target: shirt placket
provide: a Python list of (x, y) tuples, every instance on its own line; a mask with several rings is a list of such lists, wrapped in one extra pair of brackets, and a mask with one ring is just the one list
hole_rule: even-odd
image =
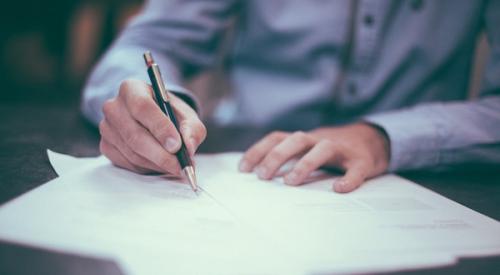
[(349, 105), (354, 104), (359, 101), (362, 96), (363, 88), (363, 84), (375, 63), (380, 47), (380, 42), (382, 30), (385, 21), (391, 8), (391, 1), (371, 0), (359, 0), (357, 8), (356, 17), (354, 21), (352, 48), (350, 57), (346, 70), (346, 77), (343, 89), (344, 93), (344, 98)]

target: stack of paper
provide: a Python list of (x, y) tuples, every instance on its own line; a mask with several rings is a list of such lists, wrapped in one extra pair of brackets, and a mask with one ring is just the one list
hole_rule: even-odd
[(198, 176), (202, 192), (197, 196), (185, 185), (157, 176), (142, 176), (112, 166), (105, 158), (80, 159), (49, 152), (50, 160), (60, 177), (0, 207), (0, 239), (52, 249), (115, 259), (128, 274), (295, 274), (385, 271), (450, 264), (461, 256), (500, 254), (500, 223), (397, 176), (388, 175), (370, 181), (351, 194), (338, 194), (330, 191), (332, 179), (323, 180), (297, 188), (284, 185), (279, 178), (271, 182), (261, 181), (251, 174), (241, 174), (236, 169), (241, 153), (198, 156), (196, 160)]

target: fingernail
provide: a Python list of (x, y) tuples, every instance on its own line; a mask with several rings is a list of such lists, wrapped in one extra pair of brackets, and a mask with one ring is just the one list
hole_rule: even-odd
[(177, 151), (179, 143), (178, 142), (175, 138), (170, 137), (166, 139), (165, 148), (171, 153), (175, 153)]
[(335, 191), (339, 191), (341, 192), (347, 188), (348, 184), (348, 182), (344, 179), (339, 179), (335, 182), (334, 187)]
[(296, 172), (292, 172), (285, 176), (285, 183), (289, 185), (294, 185), (298, 184), (297, 179), (298, 181), (298, 174)]
[(267, 177), (267, 168), (263, 167), (258, 167), (256, 170), (257, 175), (262, 179), (266, 179)]
[(242, 172), (250, 172), (250, 166), (248, 162), (243, 160), (242, 160), (239, 165), (239, 170)]

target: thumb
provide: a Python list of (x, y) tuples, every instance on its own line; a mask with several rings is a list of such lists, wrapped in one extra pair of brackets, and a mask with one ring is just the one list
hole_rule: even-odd
[(361, 163), (358, 163), (348, 168), (344, 176), (338, 179), (334, 183), (333, 188), (335, 192), (342, 193), (347, 193), (352, 191), (356, 189), (365, 182), (366, 179), (367, 167)]

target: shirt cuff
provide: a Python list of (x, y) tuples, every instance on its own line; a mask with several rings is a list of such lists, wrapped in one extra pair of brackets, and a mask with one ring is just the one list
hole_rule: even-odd
[(441, 126), (426, 114), (425, 108), (419, 108), (419, 111), (411, 109), (370, 115), (363, 118), (363, 121), (376, 125), (384, 130), (389, 138), (390, 146), (390, 160), (388, 170), (390, 172), (419, 169), (429, 167), (433, 167), (439, 164), (440, 154), (440, 146), (445, 137), (444, 127)]
[(194, 110), (199, 114), (200, 106), (197, 98), (192, 92), (185, 88), (181, 86), (167, 83), (165, 84), (169, 91), (174, 94), (185, 102)]

